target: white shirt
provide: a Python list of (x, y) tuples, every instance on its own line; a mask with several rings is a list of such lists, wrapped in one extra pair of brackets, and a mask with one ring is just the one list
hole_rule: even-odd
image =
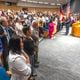
[(24, 59), (22, 58), (24, 57), (20, 57), (22, 56), (15, 53), (16, 54), (12, 54), (11, 50), (9, 53), (9, 57), (8, 61), (10, 70), (11, 70), (12, 76), (11, 75), (11, 80), (28, 80), (29, 75), (30, 77), (31, 71), (30, 64), (26, 64)]

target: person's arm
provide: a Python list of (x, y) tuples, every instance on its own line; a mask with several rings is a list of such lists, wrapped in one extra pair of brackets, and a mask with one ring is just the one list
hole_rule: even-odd
[(21, 74), (21, 75), (28, 76), (31, 74), (31, 68), (29, 62), (27, 65), (24, 60), (25, 59), (20, 58), (22, 57), (17, 57), (14, 62), (14, 67), (16, 71), (17, 72)]
[(21, 52), (22, 52), (21, 56), (22, 56), (27, 60), (25, 60), (27, 64), (28, 62), (30, 65), (30, 61), (29, 57), (26, 52), (22, 49)]

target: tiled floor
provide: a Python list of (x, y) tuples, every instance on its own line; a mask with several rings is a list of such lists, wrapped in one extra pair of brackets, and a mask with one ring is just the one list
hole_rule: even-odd
[(62, 31), (56, 35), (56, 38), (49, 40), (51, 39), (45, 39), (40, 42), (39, 49), (39, 54), (40, 66), (37, 71), (38, 75), (37, 79), (35, 80), (80, 80), (80, 38), (74, 37), (69, 35), (65, 36), (64, 34), (64, 30)]

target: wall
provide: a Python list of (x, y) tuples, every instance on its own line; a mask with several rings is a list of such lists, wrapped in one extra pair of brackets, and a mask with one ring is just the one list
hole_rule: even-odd
[[(34, 11), (34, 10), (38, 12), (39, 11), (43, 12), (46, 11), (55, 12), (59, 12), (59, 8), (50, 8), (46, 7), (48, 8), (42, 7), (27, 7), (29, 6), (25, 7), (27, 6), (24, 7), (28, 8), (29, 11)], [(17, 5), (19, 6), (13, 5), (9, 6), (2, 4), (0, 4), (0, 10), (4, 10), (2, 9), (7, 10), (8, 10), (8, 9), (17, 11), (22, 9), (24, 6), (23, 6)]]
[[(45, 8), (53, 8), (53, 6), (52, 5), (47, 4), (43, 4), (33, 3), (25, 2), (21, 1), (23, 2), (19, 1), (17, 5), (20, 6), (32, 7), (36, 7)], [(54, 6), (55, 7), (56, 7), (58, 6)]]
[(72, 1), (71, 10), (73, 13), (80, 13), (80, 0), (70, 0)]
[(4, 10), (2, 9), (6, 10), (10, 9), (11, 10), (17, 10), (15, 11), (20, 10), (22, 9), (22, 7), (18, 7), (14, 5), (12, 6), (0, 5), (0, 10)]
[(31, 13), (31, 11), (42, 12), (47, 12), (45, 11), (50, 12), (58, 12), (59, 11), (58, 8), (40, 8), (32, 7), (28, 7), (28, 9)]

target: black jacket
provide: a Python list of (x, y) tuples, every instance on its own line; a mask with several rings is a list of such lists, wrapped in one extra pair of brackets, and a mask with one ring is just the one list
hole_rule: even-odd
[(29, 55), (34, 55), (34, 48), (35, 50), (34, 40), (33, 40), (29, 38), (25, 38), (23, 42), (24, 44), (24, 51)]
[(3, 49), (7, 48), (8, 47), (8, 43), (7, 39), (5, 35), (3, 35), (4, 33), (4, 31), (1, 25), (0, 26), (0, 36), (2, 43)]

